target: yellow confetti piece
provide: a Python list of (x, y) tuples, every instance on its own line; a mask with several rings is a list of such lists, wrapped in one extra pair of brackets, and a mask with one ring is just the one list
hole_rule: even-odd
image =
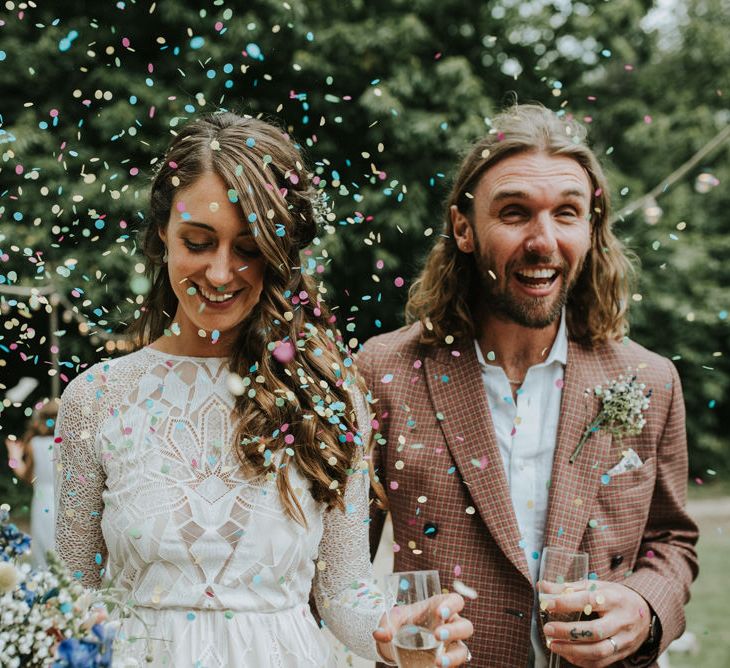
[(585, 615), (589, 615), (591, 614), (593, 609), (591, 605), (589, 604), (588, 604), (584, 607), (583, 612)]

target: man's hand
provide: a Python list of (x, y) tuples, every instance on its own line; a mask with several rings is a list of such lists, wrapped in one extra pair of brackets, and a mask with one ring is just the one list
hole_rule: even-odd
[(562, 595), (547, 603), (546, 610), (551, 616), (578, 611), (587, 615), (594, 611), (600, 618), (590, 621), (566, 622), (550, 621), (543, 629), (551, 650), (581, 668), (602, 668), (613, 664), (635, 653), (648, 638), (651, 620), (651, 612), (648, 604), (639, 594), (622, 584), (600, 581), (590, 581), (586, 588)]
[(394, 663), (393, 649), (391, 643), (396, 631), (406, 623), (412, 623), (424, 617), (428, 617), (442, 621), (434, 630), (436, 638), (444, 642), (444, 652), (439, 656), (437, 666), (461, 666), (470, 659), (468, 649), (463, 641), (471, 637), (473, 630), (472, 623), (458, 614), (464, 608), (464, 599), (459, 594), (451, 593), (434, 596), (418, 604), (395, 607), (382, 617), (380, 626), (373, 634), (378, 646), (378, 650), (384, 659)]

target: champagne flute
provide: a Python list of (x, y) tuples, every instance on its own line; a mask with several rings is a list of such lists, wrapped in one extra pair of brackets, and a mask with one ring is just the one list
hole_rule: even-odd
[[(538, 584), (538, 598), (541, 622), (544, 627), (549, 621), (567, 622), (580, 620), (581, 611), (569, 613), (551, 613), (547, 608), (548, 602), (577, 590), (585, 588), (588, 574), (588, 554), (584, 552), (575, 552), (557, 547), (545, 547), (542, 553)], [(550, 651), (548, 668), (560, 668), (560, 656)]]
[(440, 655), (443, 643), (435, 636), (435, 628), (444, 622), (427, 599), (441, 593), (438, 570), (393, 573), (386, 577), (385, 587), (389, 608), (389, 619), (392, 628), (396, 626), (392, 643), (397, 664), (401, 668), (432, 668)]

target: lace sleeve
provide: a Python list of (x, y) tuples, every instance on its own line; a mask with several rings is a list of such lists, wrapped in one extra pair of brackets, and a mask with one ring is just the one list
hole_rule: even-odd
[[(313, 591), (318, 610), (325, 623), (335, 636), (352, 651), (361, 656), (376, 661), (380, 660), (372, 633), (377, 628), (384, 611), (383, 596), (375, 585), (369, 554), (368, 524), (369, 520), (369, 474), (367, 461), (360, 459), (354, 466), (354, 473), (349, 477), (344, 493), (345, 510), (334, 509), (325, 513), (323, 537), (320, 546)], [(367, 407), (361, 394), (353, 390), (353, 402), (356, 409), (363, 442), (367, 445), (370, 430)]]
[(86, 586), (99, 588), (107, 555), (107, 551), (101, 529), (101, 520), (103, 507), (102, 494), (105, 484), (105, 474), (97, 447), (97, 436), (104, 413), (104, 392), (100, 365), (85, 372), (71, 382), (63, 393), (56, 428), (55, 448), (56, 468), (56, 520), (55, 539), (56, 551), (72, 573)]

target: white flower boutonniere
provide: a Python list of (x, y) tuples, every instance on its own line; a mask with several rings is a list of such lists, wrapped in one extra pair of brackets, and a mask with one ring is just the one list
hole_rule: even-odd
[(646, 385), (637, 381), (637, 375), (627, 376), (619, 375), (618, 379), (608, 382), (605, 386), (599, 385), (593, 389), (593, 394), (601, 398), (602, 404), (601, 409), (594, 419), (586, 428), (578, 444), (569, 459), (569, 463), (573, 465), (591, 434), (600, 429), (607, 431), (619, 440), (624, 437), (637, 435), (641, 433), (646, 421), (644, 413), (649, 407), (652, 390), (646, 391)]

